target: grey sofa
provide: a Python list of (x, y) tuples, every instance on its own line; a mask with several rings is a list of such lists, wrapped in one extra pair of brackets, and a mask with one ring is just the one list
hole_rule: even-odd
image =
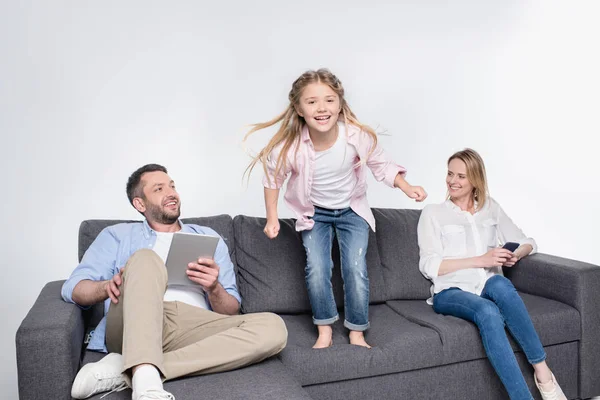
[[(244, 312), (272, 311), (282, 316), (289, 331), (288, 345), (281, 354), (260, 364), (234, 371), (167, 382), (166, 387), (179, 399), (345, 399), (506, 399), (507, 395), (487, 360), (477, 330), (473, 324), (456, 318), (435, 314), (425, 300), (429, 294), (429, 283), (418, 271), (418, 250), (416, 229), (420, 210), (374, 209), (378, 232), (371, 234), (367, 257), (370, 282), (370, 328), (366, 340), (375, 347), (369, 350), (348, 344), (347, 333), (339, 320), (334, 326), (334, 346), (323, 350), (310, 349), (316, 337), (304, 282), (304, 250), (293, 220), (281, 220), (280, 236), (271, 242), (262, 232), (266, 220), (249, 216), (192, 218), (183, 221), (212, 227), (225, 238), (235, 265)], [(586, 399), (600, 394), (600, 267), (544, 254), (536, 254), (523, 260), (515, 267), (505, 271), (520, 292), (548, 355), (549, 363), (569, 399)], [(19, 328), (16, 337), (19, 391), (20, 399), (70, 399), (70, 386), (79, 368), (87, 362), (98, 360), (102, 355), (84, 350), (84, 337), (100, 319), (101, 306), (82, 312), (77, 306), (63, 302), (60, 296), (61, 280), (47, 284)], [(103, 227), (123, 221), (91, 220), (82, 222), (79, 237), (79, 258)], [(333, 281), (337, 305), (344, 305), (337, 250), (334, 245), (335, 266)], [(532, 372), (519, 348), (512, 344), (530, 387), (535, 394)], [(129, 399), (129, 390), (112, 394), (108, 399)]]

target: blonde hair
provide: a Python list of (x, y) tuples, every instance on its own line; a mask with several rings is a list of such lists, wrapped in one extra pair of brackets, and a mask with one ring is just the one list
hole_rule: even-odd
[[(448, 159), (447, 165), (454, 159), (458, 159), (464, 162), (466, 166), (466, 174), (467, 178), (473, 187), (472, 195), (472, 199), (477, 202), (477, 209), (479, 210), (483, 208), (489, 196), (489, 192), (487, 184), (486, 169), (482, 158), (474, 149), (466, 148), (455, 153)], [(451, 197), (448, 193), (448, 199)]]
[(295, 80), (288, 95), (289, 103), (284, 112), (267, 122), (252, 124), (253, 128), (244, 136), (244, 143), (252, 133), (267, 128), (281, 122), (279, 129), (264, 148), (255, 156), (246, 169), (244, 175), (248, 174), (248, 178), (259, 160), (263, 165), (264, 170), (268, 180), (270, 180), (266, 165), (268, 158), (275, 147), (283, 142), (283, 147), (277, 159), (275, 171), (275, 177), (279, 176), (279, 172), (287, 168), (286, 162), (288, 153), (295, 141), (296, 145), (295, 151), (297, 152), (302, 130), (306, 122), (297, 112), (296, 108), (299, 104), (303, 90), (312, 83), (322, 83), (327, 85), (338, 95), (340, 103), (340, 114), (345, 124), (350, 124), (359, 128), (370, 136), (373, 140), (373, 144), (370, 150), (369, 155), (373, 152), (377, 144), (377, 135), (373, 129), (360, 123), (344, 98), (344, 89), (340, 80), (327, 69), (322, 68), (316, 71), (307, 71)]

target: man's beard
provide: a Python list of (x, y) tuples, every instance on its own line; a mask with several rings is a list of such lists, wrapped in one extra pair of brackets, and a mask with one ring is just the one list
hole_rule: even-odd
[(178, 203), (178, 209), (171, 214), (166, 212), (159, 206), (152, 204), (148, 204), (146, 207), (146, 218), (157, 222), (163, 224), (173, 224), (179, 219), (180, 215), (180, 207)]

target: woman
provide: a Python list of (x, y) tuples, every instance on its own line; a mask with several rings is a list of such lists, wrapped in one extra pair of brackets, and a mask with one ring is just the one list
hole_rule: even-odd
[[(514, 355), (505, 332), (505, 325), (523, 350), (534, 371), (534, 380), (544, 400), (561, 400), (566, 398), (545, 361), (546, 355), (522, 300), (509, 280), (502, 275), (502, 266), (513, 267), (520, 259), (536, 251), (535, 241), (528, 237), (515, 225), (498, 204), (488, 196), (485, 168), (482, 158), (471, 148), (453, 154), (449, 159), (446, 181), (449, 198), (443, 203), (424, 207), (418, 226), (418, 238), (420, 250), (420, 270), (424, 276), (432, 281), (432, 297), (428, 301), (437, 313), (455, 316), (475, 323), (479, 330), (487, 356), (507, 391), (511, 399), (533, 399)], [(514, 241), (519, 247), (512, 251), (498, 246)]]

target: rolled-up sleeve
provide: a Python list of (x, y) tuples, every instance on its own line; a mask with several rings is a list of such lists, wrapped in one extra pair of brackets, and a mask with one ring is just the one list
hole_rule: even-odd
[[(63, 285), (61, 290), (61, 294), (64, 301), (77, 304), (72, 297), (73, 291), (77, 284), (83, 280), (100, 281), (110, 279), (116, 272), (115, 268), (116, 256), (118, 249), (119, 243), (109, 226), (101, 232), (90, 246), (84, 255), (81, 262), (75, 269)], [(78, 305), (83, 308), (88, 308), (80, 305)]]
[(427, 278), (431, 280), (437, 277), (442, 260), (443, 250), (441, 239), (441, 231), (433, 216), (431, 206), (426, 206), (422, 212), (418, 224), (418, 241), (420, 253), (419, 268), (421, 273)]
[(266, 162), (264, 166), (265, 174), (263, 178), (263, 187), (271, 189), (280, 189), (283, 185), (288, 176), (291, 171), (291, 164), (288, 156), (289, 152), (293, 152), (296, 150), (291, 148), (285, 158), (285, 164), (276, 175), (277, 161), (282, 150), (283, 143), (278, 144), (266, 158)]
[[(219, 267), (219, 275), (218, 279), (223, 288), (241, 304), (241, 297), (238, 290), (236, 280), (234, 268), (233, 264), (229, 255), (228, 247), (227, 246), (222, 238), (220, 238), (216, 250), (214, 259)], [(216, 236), (220, 236), (214, 231), (208, 234)]]
[[(382, 182), (391, 187), (394, 187), (395, 178), (399, 174), (406, 175), (406, 169), (390, 160), (390, 159), (382, 147), (377, 144), (368, 158), (366, 162), (374, 177), (378, 182)], [(373, 139), (365, 132), (362, 131), (358, 134), (362, 135), (361, 140), (367, 141), (369, 152), (374, 143)]]
[(504, 211), (500, 205), (494, 200), (490, 200), (494, 202), (497, 207), (498, 224), (497, 225), (500, 241), (502, 245), (508, 242), (515, 242), (521, 245), (530, 244), (534, 250), (529, 254), (533, 254), (537, 252), (537, 246), (536, 242), (533, 238), (527, 237), (524, 233), (511, 219)]

